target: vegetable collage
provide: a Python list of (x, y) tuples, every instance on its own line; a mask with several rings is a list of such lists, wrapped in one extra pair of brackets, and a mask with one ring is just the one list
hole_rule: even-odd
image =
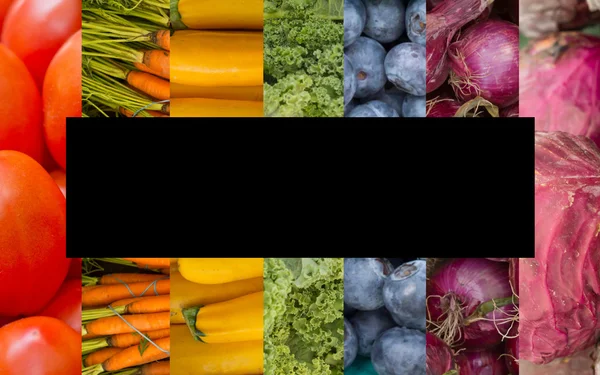
[(171, 0), (171, 23), (175, 31), (172, 37), (173, 49), (171, 65), (172, 83), (171, 89), (173, 113), (173, 117), (263, 117), (263, 0), (239, 0), (220, 2), (189, 0)]
[(173, 360), (170, 365), (173, 375), (263, 375), (263, 258), (181, 258), (171, 260), (172, 266), (173, 286), (170, 304), (170, 317), (173, 340)]
[(418, 375), (425, 374), (426, 341), (425, 328), (425, 296), (426, 260), (411, 258), (344, 258), (344, 324), (345, 328), (344, 341), (344, 375), (395, 375), (405, 374)]
[(425, 117), (426, 19), (426, 0), (344, 0), (344, 97), (346, 117)]
[(427, 15), (428, 27), (427, 36), (427, 117), (519, 117), (519, 0), (427, 0)]
[(168, 258), (84, 258), (81, 280), (81, 329), (81, 375), (113, 374), (118, 375), (170, 375), (170, 292), (171, 288), (170, 273), (170, 262)]
[(114, 0), (110, 1), (82, 0), (82, 48), (81, 52), (82, 88), (81, 96), (84, 117), (169, 117), (170, 80), (170, 33), (169, 4), (168, 0)]

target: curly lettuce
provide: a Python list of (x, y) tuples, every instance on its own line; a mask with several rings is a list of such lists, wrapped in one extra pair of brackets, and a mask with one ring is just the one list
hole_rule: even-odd
[(264, 365), (265, 375), (343, 375), (343, 259), (337, 258), (265, 258), (264, 287), (265, 291), (264, 298), (265, 303), (264, 316), (264, 346), (265, 350)]
[(343, 117), (343, 0), (271, 0), (264, 3), (265, 18), (264, 29), (264, 69), (265, 73), (264, 96), (265, 116), (270, 117)]

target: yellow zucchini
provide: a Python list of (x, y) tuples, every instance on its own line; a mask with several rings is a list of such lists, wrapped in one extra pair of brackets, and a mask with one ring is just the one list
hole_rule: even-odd
[(226, 1), (204, 0), (171, 0), (171, 23), (174, 29), (242, 29), (255, 29), (259, 30), (263, 28), (263, 0), (230, 0)]
[(235, 298), (231, 300), (209, 305), (192, 307), (182, 309), (182, 313), (186, 321), (188, 327), (196, 340), (209, 344), (218, 344), (244, 341), (261, 340), (263, 336), (263, 298), (264, 292), (262, 291)]
[(171, 363), (171, 374), (176, 375), (263, 375), (263, 341), (259, 340), (224, 344), (205, 344), (193, 339), (185, 325), (172, 325), (171, 330), (171, 355), (173, 359)]
[(171, 316), (170, 318), (171, 324), (186, 324), (181, 311), (182, 308), (203, 305), (207, 305), (225, 301), (245, 295), (263, 290), (263, 277), (258, 277), (219, 284), (199, 284), (186, 280), (179, 272), (175, 271), (171, 273), (171, 291), (170, 298)]
[(236, 100), (259, 101), (263, 101), (263, 86), (235, 86), (215, 87), (199, 86), (183, 85), (175, 83), (170, 83), (170, 98), (200, 98), (221, 99)]
[(259, 86), (263, 84), (263, 32), (251, 31), (213, 31), (181, 30), (174, 33), (171, 37), (170, 82), (184, 85), (220, 87), (225, 86)]
[(264, 258), (180, 258), (178, 261), (178, 270), (185, 279), (189, 281), (201, 284), (220, 284), (263, 276), (263, 270)]
[(249, 101), (229, 100), (215, 99), (193, 98), (179, 98), (175, 99), (171, 99), (171, 117), (263, 117), (263, 101)]

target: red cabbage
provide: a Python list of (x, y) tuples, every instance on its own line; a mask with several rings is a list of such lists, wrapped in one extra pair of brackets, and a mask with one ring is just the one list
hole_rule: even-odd
[(519, 33), (518, 26), (507, 21), (492, 19), (488, 20), (474, 24), (461, 33), (458, 39), (448, 47), (448, 56), (450, 68), (450, 82), (458, 99), (463, 102), (473, 99), (479, 95), (500, 108), (506, 107), (517, 102), (519, 97)]
[(530, 44), (521, 54), (520, 87), (520, 113), (522, 117), (536, 117), (535, 130), (546, 131), (562, 131), (577, 135), (586, 135), (600, 145), (600, 73), (600, 38), (577, 33), (563, 33)]
[[(453, 347), (460, 346), (469, 349), (483, 349), (492, 347), (501, 343), (502, 334), (514, 334), (508, 329), (513, 326), (510, 319), (516, 315), (512, 292), (508, 276), (508, 262), (497, 262), (480, 258), (459, 258), (445, 264), (429, 279), (427, 287), (427, 309), (430, 321), (429, 330)], [(492, 300), (496, 302), (495, 309)]]
[(426, 338), (426, 375), (444, 375), (449, 371), (455, 369), (455, 364), (452, 351), (448, 345), (436, 336), (428, 332), (427, 331)]
[(590, 139), (561, 132), (535, 132), (535, 258), (520, 258), (519, 263), (519, 302), (520, 334), (519, 351), (520, 358), (538, 364), (548, 363), (556, 358), (568, 356), (592, 345), (598, 339), (600, 308), (600, 239), (598, 235), (600, 226), (600, 151)]
[(459, 368), (460, 375), (508, 375), (509, 373), (501, 351), (497, 350), (492, 351), (462, 352), (456, 357), (456, 361)]

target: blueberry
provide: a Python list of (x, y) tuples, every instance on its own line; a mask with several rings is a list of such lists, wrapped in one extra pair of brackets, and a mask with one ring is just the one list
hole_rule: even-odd
[(373, 100), (364, 104), (361, 104), (356, 107), (349, 113), (347, 117), (400, 117), (398, 112), (393, 108), (384, 102), (377, 100)]
[(344, 317), (349, 318), (353, 316), (357, 311), (357, 310), (350, 306), (345, 303), (344, 304), (344, 313), (343, 311)]
[(426, 96), (420, 96), (406, 95), (406, 96), (402, 105), (402, 111), (403, 117), (426, 117)]
[(358, 346), (358, 342), (355, 330), (352, 324), (348, 320), (344, 318), (344, 368), (348, 367), (353, 363), (355, 358), (356, 358)]
[(354, 97), (359, 98), (363, 98), (374, 94), (384, 87), (386, 80), (386, 75), (384, 66), (384, 62), (386, 57), (386, 52), (382, 45), (375, 40), (365, 37), (360, 37), (344, 51), (349, 58), (354, 69), (354, 74), (356, 75), (357, 85), (356, 91)]
[(349, 103), (345, 105), (344, 110), (344, 116), (347, 117), (348, 117), (349, 113), (359, 104), (358, 99), (352, 99)]
[(363, 32), (366, 35), (382, 43), (386, 43), (391, 42), (399, 38), (405, 32), (405, 6), (403, 0), (363, 0), (366, 9), (367, 19)]
[(410, 0), (405, 15), (406, 33), (409, 39), (413, 42), (425, 46), (426, 44), (426, 0)]
[(393, 270), (391, 263), (385, 258), (344, 258), (344, 301), (350, 306), (359, 310), (375, 310), (384, 306), (382, 289), (384, 282), (387, 277)]
[(356, 335), (358, 339), (358, 354), (364, 356), (370, 356), (373, 344), (380, 334), (397, 325), (396, 324), (387, 310), (383, 307), (379, 309), (370, 311), (358, 311), (350, 320), (355, 330)]
[(401, 118), (402, 116), (402, 106), (406, 93), (394, 87), (389, 89), (381, 89), (380, 91), (373, 95), (363, 99), (360, 99), (360, 103), (366, 103), (373, 100), (378, 100), (383, 102), (387, 104), (393, 108), (398, 113)]
[(388, 80), (392, 82), (397, 88), (412, 95), (419, 96), (424, 96), (426, 92), (425, 76), (426, 62), (426, 51), (424, 46), (412, 42), (400, 44), (391, 49), (387, 54), (384, 61), (385, 71)]
[(374, 367), (379, 375), (426, 375), (425, 365), (426, 359), (426, 337), (424, 332), (403, 327), (394, 327), (383, 333), (374, 343), (371, 354), (371, 359)]
[(415, 260), (403, 264), (396, 268), (393, 272), (385, 281), (383, 289), (383, 297), (386, 308), (395, 322), (402, 327), (421, 330), (425, 333), (426, 311), (426, 261), (422, 260)]
[(362, 33), (365, 26), (367, 15), (365, 7), (362, 0), (344, 0), (344, 47), (347, 47), (353, 43)]
[(344, 54), (344, 100), (346, 105), (351, 101), (355, 94), (357, 85), (356, 80), (356, 76), (351, 62), (349, 58)]

